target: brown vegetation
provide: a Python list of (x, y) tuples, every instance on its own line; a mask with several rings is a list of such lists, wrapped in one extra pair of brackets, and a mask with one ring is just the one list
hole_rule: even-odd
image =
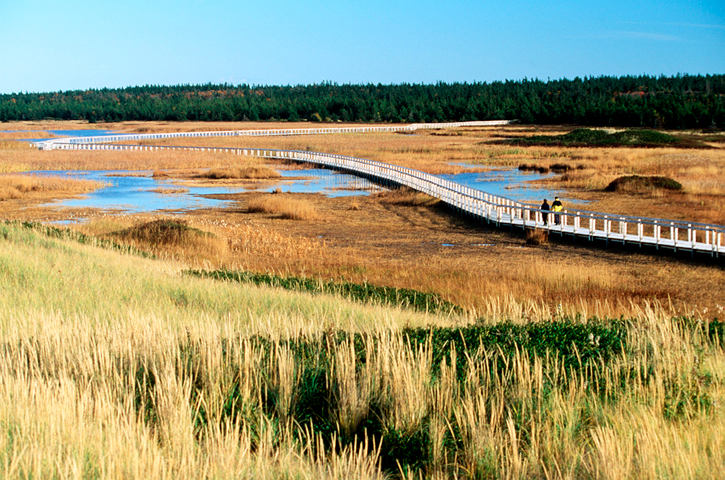
[[(193, 228), (214, 233), (226, 246), (210, 255), (209, 266), (349, 280), (439, 293), (450, 301), (486, 315), (507, 317), (508, 312), (528, 312), (561, 309), (573, 313), (620, 316), (655, 301), (677, 313), (706, 308), (712, 313), (725, 295), (725, 276), (720, 269), (645, 254), (613, 252), (584, 245), (564, 245), (550, 242), (528, 249), (524, 233), (491, 230), (463, 221), (427, 196), (403, 189), (364, 197), (326, 198), (320, 195), (239, 193), (222, 196), (238, 203), (232, 208), (186, 212), (185, 218)], [(725, 223), (725, 156), (720, 149), (704, 150), (533, 147), (490, 145), (487, 141), (508, 135), (517, 136), (561, 131), (552, 127), (460, 128), (455, 136), (443, 136), (421, 130), (414, 135), (386, 134), (360, 134), (296, 137), (176, 139), (164, 143), (238, 147), (262, 147), (323, 151), (371, 158), (437, 173), (462, 171), (461, 162), (487, 167), (532, 164), (543, 166), (570, 165), (565, 173), (545, 179), (547, 184), (568, 190), (562, 198), (567, 209), (570, 198), (590, 200), (587, 209)], [(17, 169), (19, 165), (35, 169), (70, 168), (133, 169), (154, 171), (154, 175), (190, 179), (212, 169), (224, 171), (262, 165), (259, 159), (209, 152), (162, 151), (156, 152), (39, 152), (29, 148), (20, 154), (0, 149), (0, 169)], [(683, 184), (683, 192), (659, 190), (631, 196), (603, 190), (618, 177), (634, 174), (667, 176)], [(90, 211), (56, 211), (34, 208), (11, 210), (5, 206), (2, 214), (6, 219), (53, 220), (84, 215), (99, 219), (77, 227), (89, 233), (109, 233), (95, 224), (107, 221)], [(183, 247), (164, 246), (171, 256), (182, 259), (186, 254)], [(176, 125), (149, 125), (143, 128), (176, 130)], [(213, 129), (235, 128), (231, 125), (215, 125)], [(285, 221), (300, 216), (311, 221)], [(198, 128), (184, 123), (180, 128)]]
[(83, 193), (100, 188), (105, 185), (100, 182), (75, 179), (57, 176), (25, 175), (0, 175), (0, 201), (7, 200), (21, 199), (29, 195), (38, 194), (65, 195)]
[(273, 193), (260, 196), (250, 201), (248, 205), (248, 211), (251, 213), (261, 213), (275, 215), (279, 215), (282, 219), (305, 220), (314, 220), (318, 218), (317, 212), (313, 205), (303, 199), (296, 198), (290, 195)]
[(199, 175), (200, 178), (217, 179), (264, 179), (279, 178), (280, 174), (271, 168), (263, 166), (248, 166), (250, 167), (236, 168), (214, 168)]

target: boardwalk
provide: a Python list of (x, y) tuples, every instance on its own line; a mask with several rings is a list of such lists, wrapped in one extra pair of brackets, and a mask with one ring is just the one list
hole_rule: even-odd
[(50, 140), (37, 144), (42, 149), (99, 150), (127, 150), (144, 151), (166, 149), (224, 152), (241, 155), (305, 162), (369, 178), (379, 182), (408, 187), (440, 199), (462, 213), (491, 224), (528, 229), (542, 229), (565, 236), (593, 241), (600, 241), (607, 245), (614, 243), (702, 254), (717, 257), (725, 253), (723, 242), (725, 226), (684, 221), (619, 215), (570, 209), (558, 212), (562, 221), (557, 225), (553, 223), (553, 213), (549, 215), (550, 222), (545, 224), (538, 205), (526, 204), (461, 185), (428, 173), (371, 160), (319, 152), (265, 149), (185, 147), (115, 144), (101, 143), (112, 142), (187, 137), (293, 135), (412, 130), (423, 128), (446, 128), (462, 126), (481, 126), (500, 125), (508, 122), (463, 122), (446, 124), (425, 124), (391, 127), (349, 127), (314, 129), (271, 130), (122, 135)]

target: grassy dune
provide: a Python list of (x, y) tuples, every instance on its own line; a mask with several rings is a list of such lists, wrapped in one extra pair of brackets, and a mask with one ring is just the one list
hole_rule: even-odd
[(514, 318), (504, 323), (461, 316), (423, 314), (413, 310), (354, 303), (339, 297), (309, 294), (181, 275), (187, 265), (145, 258), (42, 234), (18, 224), (0, 224), (0, 464), (5, 477), (280, 478), (382, 478), (387, 475), (434, 478), (722, 478), (725, 441), (725, 364), (721, 323), (693, 318), (669, 318), (656, 308), (643, 309), (631, 319)]

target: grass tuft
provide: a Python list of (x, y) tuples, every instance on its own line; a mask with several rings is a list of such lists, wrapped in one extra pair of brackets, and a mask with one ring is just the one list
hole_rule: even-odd
[(200, 178), (217, 179), (269, 179), (282, 177), (279, 173), (271, 168), (264, 166), (249, 166), (251, 167), (237, 168), (230, 167), (228, 168), (214, 168), (206, 172), (199, 175)]
[(314, 220), (320, 217), (312, 204), (305, 200), (274, 192), (274, 193), (257, 198), (251, 201), (248, 206), (249, 213), (261, 213), (277, 215), (284, 219), (301, 220)]
[(536, 229), (527, 228), (525, 233), (526, 243), (529, 245), (540, 245), (547, 244), (549, 236), (548, 231), (542, 229), (534, 228)]

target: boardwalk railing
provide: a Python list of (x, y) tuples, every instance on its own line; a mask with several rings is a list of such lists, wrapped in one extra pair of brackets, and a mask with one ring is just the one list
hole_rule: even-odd
[(497, 120), (493, 121), (479, 121), (444, 123), (433, 123), (402, 125), (335, 127), (291, 129), (249, 130), (157, 133), (149, 134), (126, 134), (62, 138), (38, 141), (34, 145), (43, 150), (59, 149), (62, 144), (81, 144), (114, 143), (129, 141), (159, 140), (174, 138), (197, 138), (247, 136), (279, 136), (312, 135), (350, 133), (413, 131), (421, 129), (433, 129), (454, 128), (472, 126), (478, 127), (487, 126), (498, 126), (510, 124), (510, 120)]
[[(439, 199), (463, 213), (487, 222), (521, 228), (541, 229), (590, 241), (599, 240), (618, 243), (708, 254), (716, 258), (725, 252), (723, 241), (725, 226), (712, 224), (591, 212), (580, 210), (566, 210), (559, 212), (542, 212), (537, 205), (526, 204), (471, 188), (434, 175), (408, 168), (371, 160), (326, 153), (302, 151), (265, 149), (190, 147), (175, 147), (143, 145), (118, 145), (75, 143), (55, 143), (54, 148), (80, 150), (139, 150), (144, 151), (166, 149), (217, 152), (229, 152), (239, 155), (288, 160), (309, 163), (374, 179), (381, 182), (409, 187)], [(544, 221), (544, 214), (548, 214), (548, 222)]]

